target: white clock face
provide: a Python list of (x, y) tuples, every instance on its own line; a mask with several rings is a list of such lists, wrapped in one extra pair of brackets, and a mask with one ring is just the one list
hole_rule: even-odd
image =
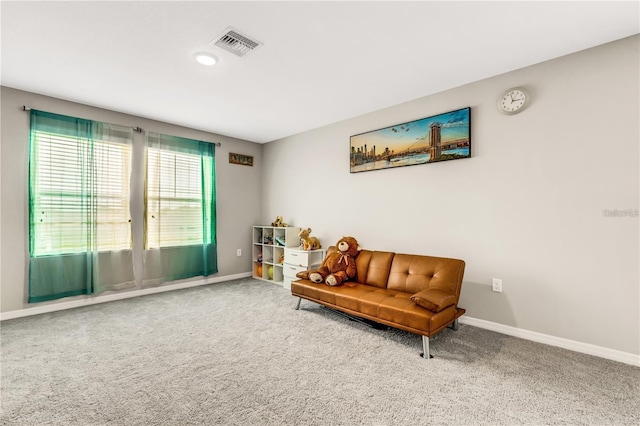
[(517, 112), (522, 109), (525, 104), (526, 100), (526, 95), (523, 90), (517, 89), (513, 89), (506, 92), (499, 100), (498, 105), (501, 111), (508, 113), (513, 113)]

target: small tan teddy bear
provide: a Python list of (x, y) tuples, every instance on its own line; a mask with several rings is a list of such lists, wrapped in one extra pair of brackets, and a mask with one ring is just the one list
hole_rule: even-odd
[(271, 226), (278, 227), (287, 227), (288, 225), (289, 224), (285, 223), (282, 216), (277, 216), (275, 221), (273, 222), (272, 222)]
[(305, 228), (300, 231), (298, 235), (301, 241), (301, 248), (304, 250), (315, 250), (321, 248), (321, 245), (317, 237), (310, 236), (311, 228)]

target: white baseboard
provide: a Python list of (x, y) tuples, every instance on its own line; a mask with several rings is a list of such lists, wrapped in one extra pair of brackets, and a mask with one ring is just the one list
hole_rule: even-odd
[(553, 346), (603, 358), (627, 364), (640, 367), (640, 355), (620, 351), (585, 343), (531, 331), (467, 316), (462, 316), (459, 320), (460, 323), (469, 325), (524, 339)]
[(97, 304), (138, 297), (153, 294), (206, 285), (248, 277), (252, 276), (251, 272), (237, 274), (218, 277), (208, 277), (194, 281), (182, 282), (156, 287), (95, 296), (88, 296), (87, 298), (58, 303), (54, 303), (35, 307), (0, 313), (0, 321), (36, 315)]

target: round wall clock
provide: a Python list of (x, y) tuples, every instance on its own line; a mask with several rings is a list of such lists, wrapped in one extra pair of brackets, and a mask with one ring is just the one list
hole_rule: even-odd
[(503, 93), (498, 100), (498, 107), (500, 111), (506, 114), (514, 114), (522, 111), (527, 103), (528, 98), (526, 92), (521, 88), (512, 88)]

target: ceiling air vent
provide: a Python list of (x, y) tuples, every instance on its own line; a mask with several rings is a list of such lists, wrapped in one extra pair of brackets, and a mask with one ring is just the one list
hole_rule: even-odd
[(229, 27), (218, 37), (209, 44), (211, 44), (219, 47), (241, 57), (245, 55), (261, 45), (260, 42), (253, 40), (234, 29)]

